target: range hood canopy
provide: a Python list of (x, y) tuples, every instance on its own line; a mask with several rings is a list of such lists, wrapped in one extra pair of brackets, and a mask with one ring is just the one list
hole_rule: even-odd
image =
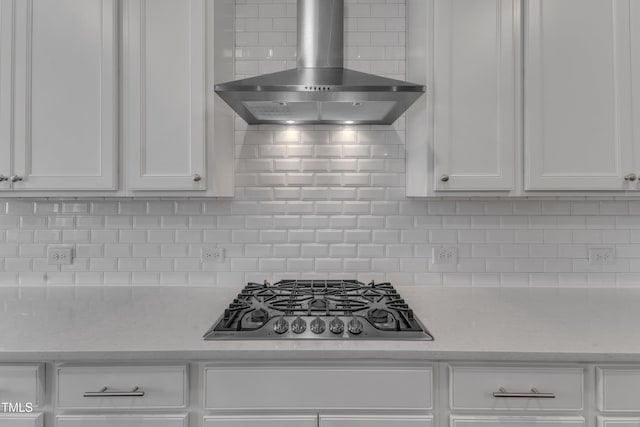
[(411, 106), (425, 91), (425, 86), (351, 70), (343, 68), (344, 0), (298, 0), (298, 28), (297, 37), (298, 49), (297, 68), (217, 85), (214, 90), (226, 102), (249, 124), (369, 124), (386, 125), (391, 124)]

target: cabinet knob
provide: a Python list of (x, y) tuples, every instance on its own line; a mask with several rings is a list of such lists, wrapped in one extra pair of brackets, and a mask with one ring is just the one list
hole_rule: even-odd
[(626, 175), (624, 178), (625, 181), (629, 181), (632, 182), (636, 181), (637, 177), (637, 175), (633, 173)]
[(449, 176), (445, 174), (440, 177), (440, 180), (443, 182), (448, 182), (450, 178)]
[(0, 175), (0, 182), (3, 182), (9, 180), (9, 178), (3, 175)]
[(202, 179), (202, 177), (198, 174), (194, 174), (192, 178), (194, 182), (200, 182)]
[(17, 175), (13, 175), (8, 179), (13, 183), (19, 182), (24, 180), (23, 179), (23, 178)]

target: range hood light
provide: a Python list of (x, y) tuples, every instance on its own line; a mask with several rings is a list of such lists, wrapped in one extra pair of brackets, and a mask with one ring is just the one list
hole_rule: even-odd
[(426, 91), (426, 86), (350, 70), (344, 68), (344, 0), (297, 0), (298, 25), (297, 32), (297, 68), (215, 85), (215, 92), (242, 118), (249, 124), (328, 124), (336, 125), (357, 123), (362, 124), (391, 125)]
[(292, 125), (297, 123), (296, 122), (292, 120), (288, 120), (287, 119), (286, 124)]
[(343, 123), (346, 125), (351, 125), (355, 123), (355, 122), (351, 120), (348, 120)]

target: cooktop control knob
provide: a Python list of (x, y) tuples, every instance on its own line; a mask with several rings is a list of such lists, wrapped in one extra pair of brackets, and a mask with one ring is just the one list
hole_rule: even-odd
[(283, 316), (281, 316), (274, 322), (273, 329), (277, 334), (283, 334), (287, 332), (289, 328), (289, 324)]
[(318, 317), (315, 318), (315, 319), (311, 321), (310, 326), (311, 331), (316, 334), (322, 334), (325, 330), (326, 325), (324, 321)]
[(291, 327), (292, 331), (296, 334), (300, 334), (306, 331), (306, 322), (302, 318), (298, 316), (292, 323)]
[(352, 334), (357, 335), (363, 332), (363, 324), (358, 319), (354, 317), (349, 321), (348, 326), (348, 331)]
[(330, 321), (329, 326), (330, 331), (335, 334), (342, 334), (344, 330), (344, 322), (341, 320), (336, 316)]

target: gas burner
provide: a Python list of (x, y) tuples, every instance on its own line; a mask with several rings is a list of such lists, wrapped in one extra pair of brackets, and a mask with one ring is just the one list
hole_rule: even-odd
[(389, 312), (383, 309), (374, 309), (369, 312), (369, 314), (371, 319), (374, 323), (383, 324), (383, 323), (387, 323), (389, 318), (390, 314)]
[(327, 300), (323, 299), (313, 299), (308, 305), (311, 310), (326, 310), (328, 306), (328, 304)]
[(267, 311), (263, 308), (258, 308), (251, 313), (251, 321), (257, 323), (264, 323), (269, 317), (269, 315)]
[(354, 280), (284, 280), (276, 283), (249, 283), (205, 335), (206, 340), (219, 339), (405, 339), (434, 340), (390, 283), (364, 283)]

